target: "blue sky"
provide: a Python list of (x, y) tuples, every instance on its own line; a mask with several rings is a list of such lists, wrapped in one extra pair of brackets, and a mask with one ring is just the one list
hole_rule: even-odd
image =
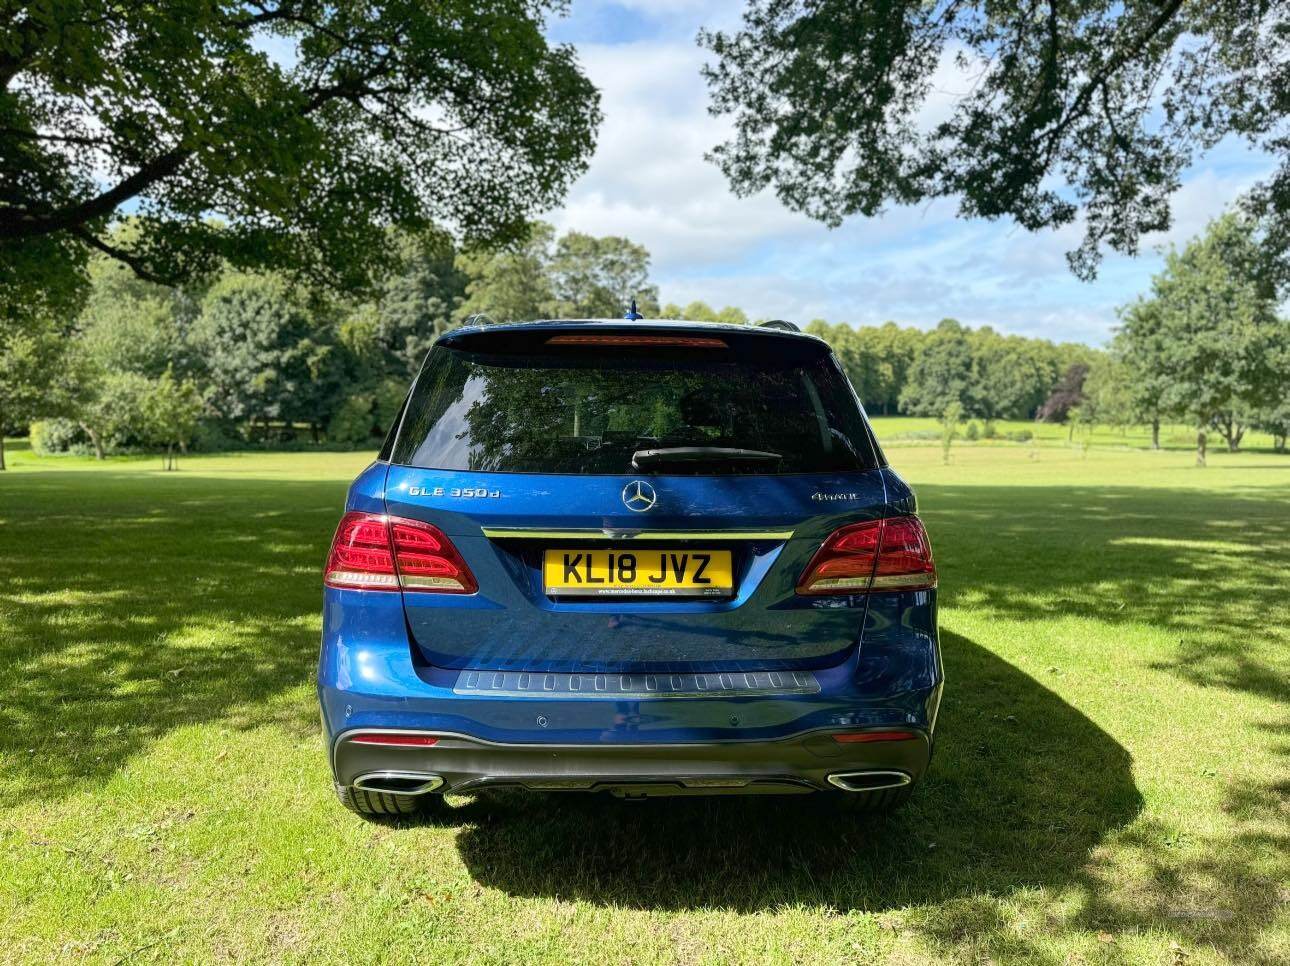
[[(575, 44), (586, 72), (601, 91), (605, 116), (594, 161), (560, 208), (546, 216), (560, 228), (627, 236), (648, 246), (663, 301), (740, 305), (752, 316), (870, 324), (890, 319), (927, 328), (945, 316), (1011, 333), (1102, 344), (1116, 322), (1115, 309), (1144, 290), (1161, 263), (1160, 246), (1184, 241), (1272, 168), (1272, 161), (1238, 143), (1222, 143), (1188, 171), (1174, 202), (1175, 224), (1169, 232), (1146, 239), (1139, 258), (1107, 254), (1097, 281), (1083, 284), (1069, 273), (1064, 255), (1079, 242), (1079, 228), (1031, 235), (1012, 223), (958, 219), (953, 200), (889, 211), (874, 219), (854, 218), (835, 231), (786, 210), (769, 195), (737, 200), (718, 171), (702, 154), (723, 139), (729, 122), (708, 116), (706, 87), (698, 72), (706, 54), (694, 44), (698, 27), (735, 27), (743, 3), (670, 0), (573, 0), (570, 16), (550, 25), (552, 39)], [(952, 98), (953, 77), (939, 87)]]

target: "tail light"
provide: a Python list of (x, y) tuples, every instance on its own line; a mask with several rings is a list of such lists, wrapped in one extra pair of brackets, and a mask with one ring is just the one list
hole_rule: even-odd
[(914, 740), (918, 737), (915, 733), (908, 731), (871, 731), (867, 732), (842, 732), (831, 735), (834, 741), (841, 744), (886, 742)]
[(437, 744), (439, 740), (438, 736), (407, 734), (398, 734), (382, 732), (352, 734), (348, 739), (351, 743), (389, 747), (431, 747)]
[(332, 543), (325, 569), (324, 584), (332, 587), (357, 589), (472, 594), (479, 589), (472, 573), (451, 541), (436, 527), (417, 520), (358, 512), (347, 512), (341, 520)]
[(847, 525), (833, 532), (812, 559), (798, 583), (797, 593), (805, 595), (852, 594), (886, 590), (926, 589), (936, 586), (936, 573), (929, 540), (922, 523), (916, 516), (904, 516)]

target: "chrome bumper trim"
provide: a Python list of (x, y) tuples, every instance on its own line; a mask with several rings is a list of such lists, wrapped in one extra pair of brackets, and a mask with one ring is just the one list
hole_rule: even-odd
[(691, 541), (766, 540), (785, 541), (793, 536), (793, 530), (726, 530), (712, 531), (652, 530), (632, 528), (544, 529), (493, 527), (482, 527), (482, 534), (491, 539), (558, 540), (592, 540)]
[(458, 677), (453, 688), (454, 694), (474, 696), (600, 699), (613, 700), (647, 700), (659, 698), (715, 698), (816, 694), (822, 689), (814, 674), (808, 671), (768, 671), (681, 673), (560, 673), (465, 670)]

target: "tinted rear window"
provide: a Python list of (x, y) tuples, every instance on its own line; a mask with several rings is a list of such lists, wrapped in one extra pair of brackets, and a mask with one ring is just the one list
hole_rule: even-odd
[(749, 450), (777, 454), (778, 460), (714, 457), (650, 466), (656, 474), (805, 473), (872, 469), (876, 462), (873, 446), (850, 388), (832, 357), (822, 347), (804, 340), (734, 338), (726, 349), (640, 349), (593, 346), (546, 346), (545, 336), (502, 351), (474, 351), (491, 343), (478, 339), (468, 348), (434, 347), (417, 382), (393, 452), (394, 463), (451, 470), (569, 474), (634, 474), (633, 458), (639, 451), (678, 448)]

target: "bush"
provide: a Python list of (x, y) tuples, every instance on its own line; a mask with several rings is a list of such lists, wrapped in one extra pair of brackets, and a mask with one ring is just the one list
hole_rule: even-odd
[(401, 380), (387, 379), (377, 385), (369, 392), (351, 395), (340, 405), (327, 428), (327, 437), (330, 442), (358, 447), (379, 446), (397, 415), (407, 390)]
[(234, 429), (222, 420), (208, 419), (199, 421), (192, 437), (191, 449), (198, 452), (227, 452), (247, 449), (247, 443)]
[(983, 437), (988, 440), (997, 438), (998, 436), (997, 426), (993, 420), (987, 419), (984, 424), (983, 433)]
[(330, 442), (354, 445), (361, 445), (372, 440), (374, 399), (370, 394), (353, 395), (346, 399), (337, 410), (327, 427), (327, 437)]
[(980, 430), (976, 421), (970, 421), (965, 430), (965, 439), (969, 441), (977, 441), (980, 437)]
[(1023, 443), (1029, 442), (1035, 437), (1032, 431), (1023, 429), (1019, 431), (1011, 432), (1006, 435), (1007, 439), (1014, 442)]
[(32, 422), (30, 429), (30, 441), (32, 449), (36, 454), (43, 456), (60, 455), (72, 453), (80, 455), (93, 454), (93, 448), (87, 435), (73, 420), (59, 418)]

